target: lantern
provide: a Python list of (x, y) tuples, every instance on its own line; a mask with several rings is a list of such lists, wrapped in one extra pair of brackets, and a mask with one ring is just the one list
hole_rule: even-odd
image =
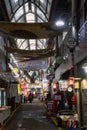
[(74, 84), (74, 78), (72, 77), (70, 77), (68, 81), (68, 85), (71, 86), (75, 85)]

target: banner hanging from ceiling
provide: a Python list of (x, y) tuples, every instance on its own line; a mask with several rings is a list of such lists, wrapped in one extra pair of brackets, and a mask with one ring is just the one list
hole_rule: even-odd
[(48, 66), (48, 61), (46, 60), (31, 60), (33, 61), (20, 62), (18, 62), (18, 67), (19, 69), (29, 71), (30, 70), (34, 71), (35, 70), (46, 69)]

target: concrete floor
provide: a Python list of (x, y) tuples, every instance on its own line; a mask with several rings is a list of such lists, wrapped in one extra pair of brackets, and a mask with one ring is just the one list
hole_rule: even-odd
[(34, 99), (35, 100), (31, 103), (28, 103), (30, 102), (21, 105), (20, 107), (14, 115), (6, 124), (2, 129), (3, 130), (56, 130), (58, 129), (53, 123), (51, 119), (52, 118), (47, 117), (46, 114), (46, 110), (44, 104), (39, 101), (40, 100)]

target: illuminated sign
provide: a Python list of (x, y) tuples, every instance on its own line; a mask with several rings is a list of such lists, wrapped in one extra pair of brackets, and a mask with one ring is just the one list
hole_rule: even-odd
[(33, 61), (19, 62), (18, 64), (18, 68), (22, 70), (35, 70), (46, 69), (48, 65), (48, 64), (47, 60), (33, 60)]
[(74, 78), (73, 77), (69, 77), (68, 81), (68, 85), (74, 85)]

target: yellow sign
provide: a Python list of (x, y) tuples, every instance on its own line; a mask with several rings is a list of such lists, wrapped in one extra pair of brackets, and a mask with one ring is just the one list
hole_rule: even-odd
[(13, 72), (16, 73), (18, 72), (18, 69), (17, 68), (13, 68)]
[(21, 92), (21, 88), (19, 83), (18, 85), (18, 93), (20, 96)]
[(76, 89), (79, 88), (79, 82), (75, 82), (75, 86), (74, 86)]

